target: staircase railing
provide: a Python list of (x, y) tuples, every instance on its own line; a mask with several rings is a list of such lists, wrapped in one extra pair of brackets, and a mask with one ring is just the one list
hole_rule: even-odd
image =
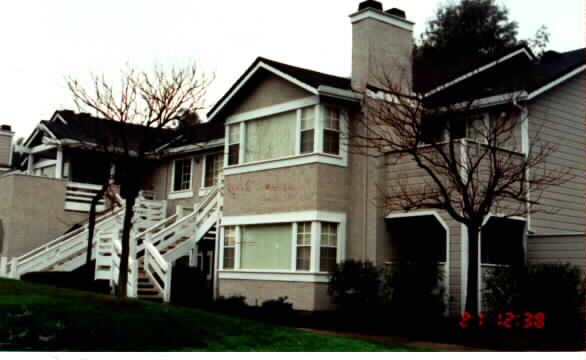
[[(127, 297), (137, 297), (138, 281), (138, 274), (139, 268), (137, 259), (133, 258), (132, 254), (128, 258), (128, 262)], [(112, 246), (113, 253), (112, 260), (112, 265), (111, 280), (114, 285), (118, 285), (118, 281), (120, 273), (120, 266), (122, 250), (122, 246), (120, 241), (117, 237), (117, 236), (113, 237)]]
[[(182, 256), (195, 245), (216, 222), (220, 203), (219, 189), (215, 187), (209, 194), (196, 208), (189, 216), (192, 220), (190, 229), (191, 233), (190, 240), (185, 242), (182, 244), (167, 252), (163, 256), (168, 261), (173, 261)], [(165, 247), (159, 247), (160, 250)]]
[(163, 302), (170, 302), (171, 290), (171, 282), (172, 264), (164, 259), (164, 258), (156, 247), (148, 241), (145, 244), (144, 269), (147, 275), (152, 281), (157, 289), (163, 296)]
[[(61, 236), (56, 239), (13, 259), (12, 262), (11, 277), (20, 278), (21, 275), (27, 272), (43, 270), (64, 260), (87, 248), (87, 243), (88, 227), (87, 224), (82, 227)], [(109, 213), (101, 216), (96, 219), (95, 231), (107, 229), (117, 224), (119, 215), (123, 214), (123, 208), (119, 208)], [(97, 238), (94, 239), (93, 247), (97, 242)], [(95, 250), (91, 255), (95, 258)]]

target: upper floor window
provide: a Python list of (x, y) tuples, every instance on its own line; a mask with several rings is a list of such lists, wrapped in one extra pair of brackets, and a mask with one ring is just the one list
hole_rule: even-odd
[(180, 191), (187, 190), (191, 189), (192, 163), (192, 160), (193, 159), (189, 158), (174, 160), (173, 179), (173, 191)]
[(210, 187), (215, 185), (219, 183), (222, 175), (223, 169), (223, 154), (212, 154), (206, 156), (205, 161), (204, 183), (204, 187)]
[(228, 127), (228, 165), (235, 165), (239, 163), (240, 155), (240, 124), (236, 124)]
[(460, 116), (447, 120), (438, 117), (425, 120), (422, 125), (422, 141), (427, 144), (452, 140), (466, 139), (485, 144), (490, 130), (489, 126), (488, 117), (483, 114)]
[(248, 162), (273, 159), (283, 157), (290, 156), (295, 154), (295, 145), (296, 111), (290, 111), (262, 118), (248, 121), (245, 124), (245, 161)]
[(325, 153), (338, 155), (340, 151), (340, 132), (341, 110), (337, 108), (333, 108), (327, 107), (325, 112), (323, 124), (323, 150)]
[(300, 129), (300, 154), (308, 153), (312, 153), (314, 150), (314, 145), (315, 113), (315, 107), (310, 107), (301, 109)]

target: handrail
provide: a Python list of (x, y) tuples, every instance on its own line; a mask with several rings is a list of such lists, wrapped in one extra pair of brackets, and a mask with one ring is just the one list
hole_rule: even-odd
[(163, 302), (170, 302), (171, 290), (171, 266), (163, 257), (155, 246), (151, 243), (147, 241), (145, 245), (145, 251), (144, 268), (147, 275), (152, 281), (155, 286), (163, 295)]

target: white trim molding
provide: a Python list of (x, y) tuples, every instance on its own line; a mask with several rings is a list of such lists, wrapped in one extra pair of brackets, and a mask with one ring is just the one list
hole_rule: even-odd
[(168, 197), (169, 200), (174, 200), (188, 198), (192, 198), (194, 195), (193, 191), (187, 190), (185, 191), (177, 191), (169, 192), (167, 197)]
[(319, 221), (345, 223), (346, 221), (346, 213), (328, 212), (316, 210), (311, 210), (309, 211), (293, 212), (281, 213), (277, 213), (258, 215), (230, 216), (223, 216), (221, 226), (246, 225), (272, 224), (281, 223), (287, 223), (311, 221)]
[(285, 73), (280, 71), (269, 65), (264, 63), (261, 59), (255, 67), (251, 70), (248, 73), (243, 79), (236, 83), (232, 91), (227, 94), (226, 97), (218, 106), (209, 116), (209, 121), (213, 121), (214, 118), (224, 107), (240, 90), (252, 77), (255, 73), (261, 69), (267, 70), (275, 75), (280, 77), (302, 88), (310, 93), (314, 95), (318, 95), (317, 89), (304, 83)]
[(586, 65), (582, 65), (572, 71), (541, 87), (535, 90), (528, 95), (528, 101), (538, 96), (556, 86), (577, 75), (585, 70), (586, 70)]
[(327, 283), (329, 280), (329, 273), (295, 272), (283, 272), (278, 270), (272, 271), (255, 271), (239, 270), (235, 271), (229, 270), (219, 270), (219, 280), (226, 280), (230, 279), (239, 280), (250, 280), (273, 281), (300, 282), (306, 282)]
[(226, 176), (260, 171), (280, 168), (296, 166), (314, 163), (320, 163), (339, 166), (343, 167), (347, 167), (347, 160), (343, 157), (334, 155), (319, 153), (310, 153), (300, 155), (262, 161), (247, 163), (225, 167), (224, 172), (225, 177)]
[(337, 88), (324, 85), (320, 85), (318, 88), (318, 92), (320, 96), (330, 97), (353, 102), (360, 102), (362, 99), (362, 94), (358, 93), (351, 90)]

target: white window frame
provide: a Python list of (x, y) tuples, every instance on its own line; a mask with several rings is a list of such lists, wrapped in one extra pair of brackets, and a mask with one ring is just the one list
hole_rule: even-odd
[[(348, 167), (348, 154), (347, 147), (343, 145), (342, 137), (348, 130), (348, 112), (345, 108), (325, 103), (320, 103), (318, 96), (309, 97), (252, 111), (231, 116), (226, 119), (226, 137), (228, 137), (228, 127), (240, 124), (240, 142), (239, 163), (235, 165), (228, 165), (229, 139), (225, 146), (225, 166), (224, 175), (231, 175), (312, 163), (324, 163), (344, 167)], [(296, 129), (295, 150), (293, 155), (273, 159), (245, 162), (246, 154), (246, 122), (290, 111), (296, 111)], [(340, 154), (328, 154), (323, 152), (323, 114), (326, 107), (338, 108), (341, 112), (339, 133), (340, 137)], [(315, 107), (314, 125), (314, 147), (313, 152), (301, 154), (300, 149), (301, 119), (301, 110), (311, 106)]]
[[(190, 198), (194, 196), (193, 191), (193, 179), (195, 167), (194, 166), (194, 161), (193, 157), (186, 157), (182, 158), (172, 159), (170, 190), (168, 194), (168, 199), (175, 199)], [(187, 159), (191, 161), (190, 179), (189, 184), (189, 189), (177, 190), (174, 189), (175, 179), (175, 169), (177, 161), (183, 161)]]
[[(244, 216), (231, 216), (223, 218), (222, 227), (229, 226), (236, 226), (236, 236), (235, 265), (234, 269), (224, 269), (222, 264), (219, 271), (219, 279), (238, 279), (263, 280), (313, 282), (328, 282), (329, 273), (319, 271), (319, 254), (321, 235), (321, 230), (320, 222), (338, 223), (336, 263), (340, 263), (345, 257), (346, 214), (340, 213), (313, 211), (303, 211), (305, 212), (281, 213), (266, 215)], [(251, 225), (266, 225), (287, 223), (292, 226), (291, 248), (292, 252), (290, 270), (240, 269), (240, 254), (241, 244), (240, 235), (242, 226)], [(297, 225), (301, 222), (311, 222), (311, 247), (310, 270), (296, 270), (297, 256)], [(222, 239), (221, 258), (223, 263), (224, 238)]]

